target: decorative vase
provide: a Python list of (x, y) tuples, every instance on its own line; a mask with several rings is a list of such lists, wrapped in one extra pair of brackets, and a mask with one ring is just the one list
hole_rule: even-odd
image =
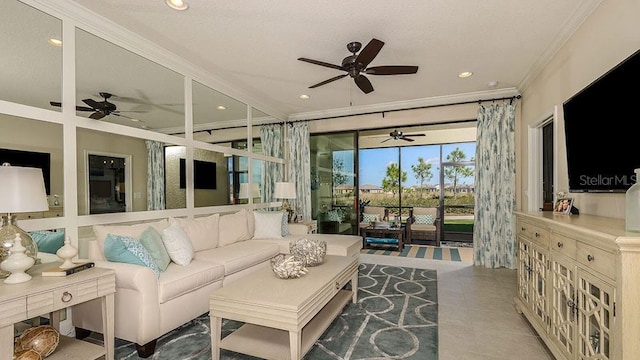
[(56, 255), (64, 262), (58, 267), (65, 269), (73, 267), (77, 265), (71, 261), (78, 253), (77, 249), (71, 245), (69, 236), (65, 237), (64, 245), (57, 250)]
[(25, 271), (35, 264), (35, 260), (25, 254), (25, 249), (22, 245), (21, 239), (19, 234), (15, 234), (14, 243), (10, 251), (10, 255), (5, 260), (0, 263), (0, 268), (5, 271), (9, 272), (10, 274), (3, 282), (7, 284), (15, 284), (25, 282), (31, 280), (31, 275), (25, 273)]
[(304, 239), (290, 242), (289, 248), (291, 254), (303, 263), (303, 265), (311, 267), (321, 265), (326, 254), (326, 248), (327, 246), (326, 241)]
[[(37, 263), (38, 246), (29, 234), (17, 226), (17, 219), (16, 215), (4, 215), (2, 218), (2, 225), (0, 228), (0, 263), (7, 258), (11, 252), (11, 249), (14, 245), (14, 239), (17, 233), (20, 237), (22, 246), (25, 247), (24, 254), (34, 259), (34, 264)], [(9, 272), (0, 270), (0, 279), (9, 276)]]
[(272, 271), (281, 279), (285, 279), (298, 278), (306, 274), (308, 271), (300, 260), (293, 256), (287, 256), (283, 254), (280, 254), (273, 257), (270, 261)]

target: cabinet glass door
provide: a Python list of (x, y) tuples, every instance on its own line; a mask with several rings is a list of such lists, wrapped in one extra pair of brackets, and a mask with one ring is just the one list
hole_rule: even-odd
[(531, 276), (530, 257), (529, 253), (530, 243), (522, 238), (519, 238), (518, 245), (518, 266), (517, 270), (518, 278), (518, 294), (521, 299), (528, 305), (530, 303), (529, 292), (530, 285), (531, 281)]
[[(550, 333), (557, 344), (567, 358), (573, 358), (575, 343), (576, 309), (577, 310), (575, 298), (575, 265), (564, 265), (562, 260), (554, 258), (551, 263), (551, 291), (552, 293), (550, 315), (551, 319), (550, 324)], [(563, 262), (570, 264), (570, 259)]]
[(613, 287), (602, 282), (592, 277), (588, 273), (580, 272), (578, 282), (578, 332), (579, 350), (578, 359), (611, 359), (610, 339), (611, 327), (613, 320), (613, 307), (614, 291)]
[(534, 313), (542, 324), (546, 327), (548, 323), (547, 306), (547, 255), (546, 250), (542, 250), (533, 244), (531, 247), (532, 289), (530, 295)]

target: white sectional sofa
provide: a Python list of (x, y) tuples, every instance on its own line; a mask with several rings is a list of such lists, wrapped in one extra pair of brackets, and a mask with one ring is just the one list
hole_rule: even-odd
[[(167, 219), (155, 222), (130, 225), (102, 225), (93, 227), (95, 238), (89, 241), (88, 257), (99, 267), (113, 268), (116, 272), (115, 316), (115, 337), (136, 343), (139, 356), (148, 358), (155, 350), (156, 338), (209, 311), (209, 294), (215, 289), (223, 286), (258, 269), (268, 267), (270, 258), (281, 253), (289, 253), (289, 242), (303, 238), (327, 241), (327, 254), (358, 257), (362, 244), (362, 237), (353, 235), (308, 234), (306, 225), (288, 224), (290, 234), (282, 236), (283, 223), (276, 224), (277, 212), (265, 213), (242, 210), (232, 214), (218, 214), (192, 219)], [(176, 245), (166, 241), (172, 237), (169, 228), (175, 229), (176, 222), (188, 237), (188, 243), (171, 256), (171, 263), (158, 275), (151, 267), (128, 263), (109, 261), (105, 259), (104, 246), (108, 236), (119, 235), (140, 241), (144, 230), (149, 231), (150, 226), (162, 235), (165, 248), (170, 249)], [(72, 320), (78, 338), (84, 338), (91, 331), (101, 332), (102, 326), (100, 304), (94, 301), (73, 307)], [(192, 248), (191, 259), (187, 262), (189, 255), (189, 244)]]

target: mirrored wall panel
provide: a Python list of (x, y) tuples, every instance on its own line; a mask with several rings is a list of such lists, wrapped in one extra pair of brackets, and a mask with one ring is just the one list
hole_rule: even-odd
[(194, 149), (194, 157), (192, 165), (193, 177), (191, 178), (187, 169), (186, 148), (182, 146), (167, 146), (165, 150), (167, 204), (175, 208), (186, 207), (186, 197), (187, 185), (192, 183), (194, 188), (194, 207), (200, 207), (226, 205), (231, 204), (230, 187), (228, 180), (227, 158), (225, 154), (201, 149)]
[(171, 202), (167, 200), (166, 179), (173, 176), (165, 165), (165, 148), (174, 144), (165, 144), (154, 141), (86, 129), (77, 128), (78, 214), (82, 215), (137, 211), (185, 208), (186, 200), (185, 194), (173, 195)]
[(62, 70), (62, 25), (60, 20), (31, 7), (17, 0), (2, 0), (0, 15), (0, 48), (3, 52), (0, 56), (0, 100), (4, 100), (36, 107), (60, 111), (60, 108), (52, 108), (48, 102), (57, 101), (61, 98)]
[(77, 115), (103, 121), (184, 137), (184, 76), (81, 29), (76, 29), (76, 84), (77, 88), (76, 105)]
[(49, 212), (42, 213), (40, 217), (54, 217), (63, 215), (63, 184), (63, 168), (63, 134), (62, 125), (53, 123), (0, 114), (0, 160), (0, 164), (7, 162), (14, 166), (38, 167), (42, 169), (46, 191), (49, 199)]
[(231, 140), (243, 139), (247, 139), (247, 105), (224, 94), (208, 87), (198, 82), (193, 81), (193, 115), (194, 139), (210, 143), (222, 144), (227, 143)]

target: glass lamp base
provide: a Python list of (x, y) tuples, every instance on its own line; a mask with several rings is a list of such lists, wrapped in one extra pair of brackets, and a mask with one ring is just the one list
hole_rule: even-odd
[[(37, 262), (38, 250), (37, 244), (28, 233), (17, 226), (17, 220), (16, 215), (9, 214), (2, 216), (2, 225), (0, 228), (0, 263), (9, 257), (11, 253), (11, 249), (14, 245), (14, 239), (16, 234), (20, 235), (22, 245), (25, 249), (24, 254), (32, 258), (33, 258), (35, 264)], [(12, 273), (0, 269), (0, 278), (5, 278)]]

